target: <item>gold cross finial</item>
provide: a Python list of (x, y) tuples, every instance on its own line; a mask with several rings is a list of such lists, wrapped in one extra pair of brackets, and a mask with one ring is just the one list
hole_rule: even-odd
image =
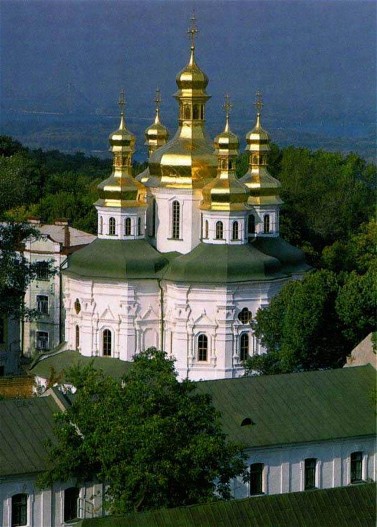
[(195, 37), (198, 32), (198, 30), (196, 26), (196, 21), (195, 12), (194, 10), (191, 19), (191, 26), (188, 30), (187, 32), (191, 41), (191, 49), (195, 49)]
[(120, 108), (121, 111), (121, 115), (125, 114), (124, 113), (124, 109), (126, 105), (125, 98), (125, 92), (123, 88), (122, 91), (120, 93), (118, 104)]
[(233, 104), (230, 101), (230, 97), (227, 93), (224, 98), (225, 98), (225, 103), (224, 101), (223, 108), (225, 112), (226, 116), (227, 120), (228, 119), (232, 108), (233, 108)]
[(159, 87), (157, 87), (156, 92), (155, 100), (154, 100), (156, 104), (156, 108), (158, 111), (161, 103), (161, 98), (160, 91)]
[(263, 106), (262, 97), (262, 95), (260, 91), (258, 90), (256, 93), (256, 100), (254, 104), (257, 110), (257, 113), (260, 114)]

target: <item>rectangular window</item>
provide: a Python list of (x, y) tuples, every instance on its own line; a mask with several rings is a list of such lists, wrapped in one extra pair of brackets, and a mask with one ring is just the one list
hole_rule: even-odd
[(263, 493), (263, 475), (264, 463), (255, 463), (250, 466), (250, 495), (257, 495)]
[(37, 298), (37, 309), (39, 313), (47, 315), (49, 311), (48, 308), (48, 297), (44, 295), (38, 295)]
[(38, 261), (40, 262), (36, 262), (36, 276), (38, 280), (48, 280), (49, 278), (49, 263), (46, 261)]
[(64, 522), (68, 522), (74, 520), (78, 517), (78, 510), (79, 489), (75, 487), (71, 487), (64, 491)]
[(355, 452), (351, 454), (351, 483), (355, 483), (363, 481), (362, 480), (362, 452)]
[(304, 486), (305, 490), (307, 490), (312, 489), (316, 487), (316, 466), (317, 460), (314, 458), (308, 458), (306, 459), (305, 460), (305, 479)]
[(23, 494), (17, 494), (12, 497), (12, 511), (11, 526), (13, 527), (26, 526), (28, 522), (27, 519), (27, 498), (28, 498), (27, 494), (21, 493)]
[(48, 344), (49, 336), (48, 332), (41, 331), (37, 331), (36, 336), (36, 348), (39, 350), (47, 350), (49, 349)]

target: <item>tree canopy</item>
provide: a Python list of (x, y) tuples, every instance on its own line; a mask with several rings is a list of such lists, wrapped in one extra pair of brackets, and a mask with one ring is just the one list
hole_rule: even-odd
[(209, 395), (196, 392), (196, 384), (187, 380), (178, 382), (173, 361), (168, 359), (164, 352), (152, 348), (133, 357), (134, 363), (129, 373), (119, 382), (90, 367), (70, 369), (66, 378), (77, 388), (72, 405), (67, 411), (56, 416), (56, 443), (49, 447), (49, 467), (41, 481), (42, 485), (71, 478), (82, 480), (97, 478), (107, 484), (106, 502), (109, 510), (113, 513), (186, 505), (214, 500), (216, 496), (227, 499), (230, 495), (229, 482), (234, 476), (244, 473), (244, 463), (240, 446), (228, 441), (221, 429), (219, 413), (214, 409)]

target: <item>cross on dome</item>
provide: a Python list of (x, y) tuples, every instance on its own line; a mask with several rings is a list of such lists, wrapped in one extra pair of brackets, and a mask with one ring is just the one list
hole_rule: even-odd
[(230, 101), (230, 97), (227, 93), (224, 98), (225, 98), (225, 103), (224, 101), (223, 108), (225, 112), (226, 116), (227, 120), (228, 119), (232, 108), (233, 108), (233, 104)]
[(125, 98), (125, 92), (123, 88), (120, 93), (118, 104), (121, 111), (121, 115), (125, 114), (124, 113), (124, 110), (126, 105)]
[(198, 30), (196, 26), (196, 22), (195, 11), (193, 11), (193, 13), (190, 20), (191, 20), (191, 26), (187, 31), (188, 34), (190, 39), (191, 39), (191, 49), (194, 50), (195, 48), (195, 39), (196, 35), (198, 32)]
[(161, 96), (159, 87), (157, 87), (156, 90), (156, 95), (154, 100), (156, 104), (156, 110), (158, 111), (160, 107), (161, 101)]
[(258, 90), (256, 93), (256, 100), (254, 104), (257, 110), (257, 113), (260, 114), (263, 106), (264, 105), (262, 99), (262, 93)]

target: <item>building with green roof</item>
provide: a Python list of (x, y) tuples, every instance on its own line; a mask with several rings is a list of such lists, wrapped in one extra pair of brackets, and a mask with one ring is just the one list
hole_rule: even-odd
[(261, 94), (256, 97), (256, 124), (246, 136), (249, 165), (247, 172), (240, 180), (236, 176), (236, 161), (239, 151), (239, 138), (231, 131), (230, 114), (232, 106), (228, 96), (225, 102), (225, 128), (211, 141), (205, 130), (208, 76), (198, 66), (194, 39), (197, 29), (195, 25), (189, 61), (176, 78), (178, 90), (174, 96), (178, 103), (178, 128), (172, 139), (160, 119), (160, 95), (156, 99), (156, 118), (145, 134), (149, 157), (147, 169), (135, 179), (132, 174), (132, 156), (135, 149), (135, 136), (127, 129), (124, 94), (120, 98), (120, 125), (108, 138), (114, 162), (112, 174), (98, 186), (99, 198), (95, 204), (98, 215), (98, 238), (82, 249), (69, 256), (63, 275), (65, 330), (65, 349), (77, 350), (85, 357), (96, 356), (131, 361), (134, 355), (152, 346), (165, 350), (176, 359), (176, 367), (181, 378), (200, 379), (232, 378), (243, 374), (243, 361), (250, 355), (264, 352), (253, 332), (250, 322), (259, 308), (265, 306), (288, 280), (300, 278), (309, 268), (302, 252), (281, 239), (279, 234), (280, 182), (269, 174), (267, 167), (270, 138), (261, 123)]

